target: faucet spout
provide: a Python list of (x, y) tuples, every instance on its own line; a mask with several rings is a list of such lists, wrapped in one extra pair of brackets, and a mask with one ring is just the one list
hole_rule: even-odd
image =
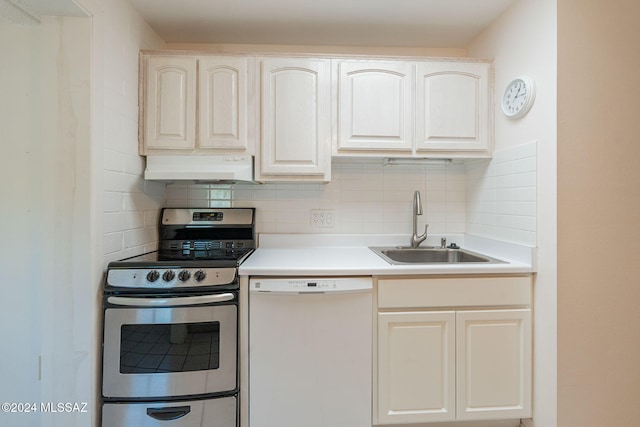
[(420, 192), (416, 190), (414, 193), (413, 207), (414, 211), (414, 218), (415, 220), (416, 215), (423, 215), (422, 206)]
[(427, 234), (428, 224), (425, 224), (425, 232), (421, 235), (417, 235), (417, 216), (422, 215), (423, 213), (422, 205), (421, 201), (420, 192), (416, 190), (414, 193), (413, 204), (413, 232), (411, 238), (411, 247), (416, 248), (427, 238)]

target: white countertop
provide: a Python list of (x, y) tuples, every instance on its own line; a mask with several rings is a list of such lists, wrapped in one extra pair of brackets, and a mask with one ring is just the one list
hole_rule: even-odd
[[(323, 235), (301, 234), (260, 234), (259, 239), (259, 248), (239, 267), (239, 274), (247, 276), (347, 276), (364, 275), (369, 276), (392, 275), (461, 274), (484, 274), (531, 273), (535, 271), (535, 248), (525, 247), (467, 235), (446, 236), (449, 242), (456, 242), (460, 247), (505, 261), (504, 263), (479, 264), (391, 264), (372, 251), (368, 246), (387, 246), (406, 245), (410, 236), (384, 235)], [(440, 242), (440, 236), (431, 236), (426, 244), (433, 245)]]

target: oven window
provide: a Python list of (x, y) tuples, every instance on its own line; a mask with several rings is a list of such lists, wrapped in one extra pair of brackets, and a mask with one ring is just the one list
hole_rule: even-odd
[(122, 325), (121, 330), (120, 361), (120, 373), (125, 374), (182, 372), (219, 369), (220, 329), (220, 322), (204, 322), (203, 323), (149, 324)]

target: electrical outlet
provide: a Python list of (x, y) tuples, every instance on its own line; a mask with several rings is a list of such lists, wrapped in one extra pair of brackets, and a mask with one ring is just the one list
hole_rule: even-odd
[(335, 214), (333, 210), (317, 209), (311, 209), (310, 219), (311, 225), (317, 227), (333, 227), (334, 223), (334, 216)]

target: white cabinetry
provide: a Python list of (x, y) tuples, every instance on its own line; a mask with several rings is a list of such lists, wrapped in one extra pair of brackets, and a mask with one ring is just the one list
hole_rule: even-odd
[(395, 61), (384, 62), (372, 61), (343, 60), (338, 63), (338, 97), (339, 125), (338, 150), (396, 150), (411, 151), (413, 138), (413, 119), (414, 68), (411, 62)]
[(361, 61), (344, 59), (337, 61), (338, 101), (338, 131), (334, 155), (343, 156), (438, 157), (442, 158), (461, 157), (486, 157), (490, 156), (492, 127), (491, 82), (490, 63), (469, 61)]
[(155, 56), (146, 58), (144, 89), (144, 143), (141, 149), (143, 155), (147, 150), (158, 149), (193, 149), (195, 145), (196, 85), (197, 60), (193, 57)]
[(294, 180), (307, 181), (330, 181), (331, 122), (330, 110), (331, 92), (330, 60), (306, 58), (291, 59), (285, 58), (265, 58), (260, 60), (261, 130), (259, 157), (257, 164), (257, 179), (264, 182)]
[(212, 56), (199, 58), (199, 148), (222, 149), (226, 148), (231, 149), (246, 150), (248, 147), (247, 132), (248, 100), (248, 66), (246, 58), (221, 57)]
[(457, 420), (473, 420), (503, 418), (522, 418), (530, 416), (531, 382), (531, 309), (515, 309), (513, 310), (486, 310), (460, 311), (456, 313), (457, 385)]
[(439, 151), (467, 151), (488, 152), (490, 140), (490, 69), (489, 63), (475, 62), (429, 62), (417, 64), (416, 99), (416, 148), (418, 152)]
[(147, 54), (142, 56), (141, 65), (144, 69), (143, 99), (142, 106), (144, 112), (141, 124), (143, 129), (140, 150), (140, 154), (191, 154), (244, 153), (251, 150), (248, 125), (248, 119), (253, 110), (249, 97), (250, 91), (249, 59), (245, 57), (172, 55)]
[(145, 52), (141, 56), (139, 151), (141, 155), (194, 155), (243, 154), (256, 155), (256, 179), (264, 182), (275, 181), (326, 182), (330, 180), (331, 156), (464, 158), (490, 156), (492, 146), (491, 63), (469, 60), (374, 59), (257, 56)]
[(377, 424), (418, 423), (463, 420), (512, 419), (531, 417), (531, 278), (526, 276), (502, 277), (468, 277), (385, 279), (378, 280), (378, 304), (377, 343), (378, 351), (377, 384), (374, 400), (377, 404)]
[(429, 421), (450, 421), (455, 419), (455, 313), (450, 311), (446, 312), (419, 312), (387, 312), (378, 314), (378, 418), (380, 423), (401, 423)]

